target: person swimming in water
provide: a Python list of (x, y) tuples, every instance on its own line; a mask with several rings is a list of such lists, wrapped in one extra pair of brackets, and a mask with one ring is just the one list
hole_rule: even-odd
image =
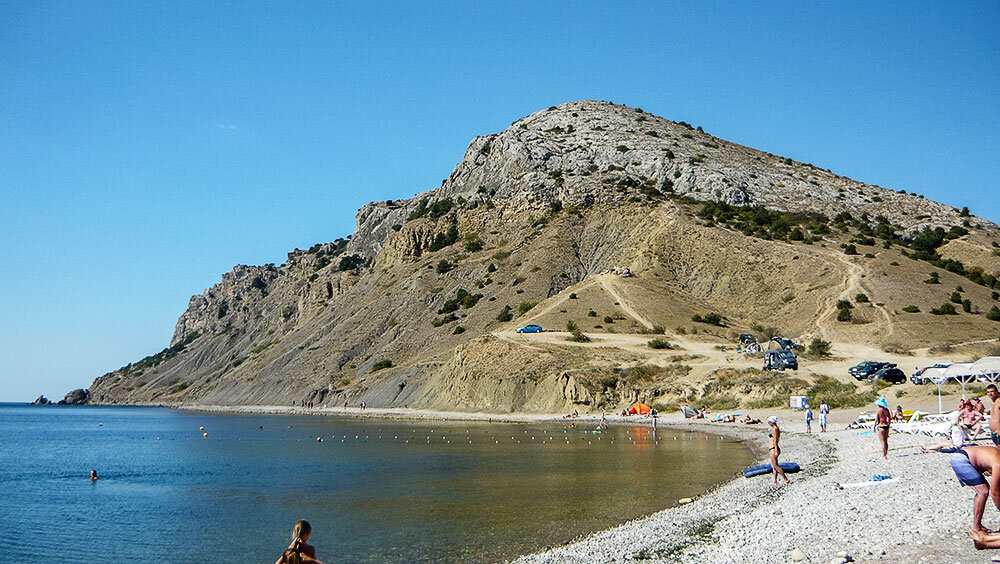
[(315, 548), (307, 543), (311, 533), (311, 526), (308, 521), (301, 520), (295, 523), (292, 533), (292, 541), (288, 548), (284, 551), (275, 564), (325, 564), (316, 559), (316, 555)]
[(99, 478), (96, 470), (92, 469), (90, 472), (90, 480), (93, 481), (97, 481)]

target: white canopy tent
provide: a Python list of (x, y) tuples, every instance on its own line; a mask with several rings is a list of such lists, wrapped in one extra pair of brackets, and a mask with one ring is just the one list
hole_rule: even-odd
[(1000, 357), (984, 357), (973, 363), (970, 367), (970, 373), (977, 377), (977, 379), (986, 380), (992, 382), (997, 382), (1000, 378)]

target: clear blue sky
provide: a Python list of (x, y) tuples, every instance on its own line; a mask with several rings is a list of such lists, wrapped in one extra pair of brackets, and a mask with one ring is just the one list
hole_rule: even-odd
[(716, 136), (821, 166), (862, 181), (916, 192), (1000, 222), (1000, 91), (1000, 2), (803, 3), (512, 3), (379, 3), (375, 7), (328, 2), (0, 2), (0, 400), (26, 400), (88, 386), (94, 377), (165, 347), (190, 295), (201, 292), (237, 263), (283, 263), (287, 251), (349, 234), (357, 207), (368, 201), (406, 197), (439, 184), (457, 163), (472, 136), (502, 130), (519, 117), (558, 103), (580, 99), (606, 99), (700, 126)]

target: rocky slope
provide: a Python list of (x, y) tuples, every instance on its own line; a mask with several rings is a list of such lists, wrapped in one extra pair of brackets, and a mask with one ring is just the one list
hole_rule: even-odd
[[(554, 411), (576, 404), (613, 406), (650, 393), (656, 384), (627, 378), (628, 368), (646, 360), (620, 348), (588, 348), (556, 343), (541, 346), (511, 338), (508, 331), (519, 322), (546, 316), (548, 326), (573, 321), (602, 332), (646, 331), (675, 326), (706, 310), (721, 312), (732, 332), (759, 320), (796, 334), (830, 336), (824, 329), (834, 298), (857, 286), (905, 287), (915, 272), (940, 271), (943, 281), (963, 280), (977, 308), (989, 308), (992, 289), (927, 263), (901, 257), (912, 235), (928, 227), (953, 228), (941, 253), (953, 252), (982, 275), (1000, 272), (1000, 261), (990, 248), (997, 238), (996, 225), (922, 197), (866, 185), (808, 165), (724, 141), (693, 127), (606, 102), (580, 101), (553, 107), (518, 120), (503, 132), (474, 139), (459, 164), (441, 186), (408, 199), (367, 204), (359, 212), (352, 237), (291, 252), (283, 265), (237, 266), (206, 292), (192, 297), (166, 350), (96, 379), (88, 392), (91, 403), (286, 404), (305, 401), (331, 405), (364, 401), (371, 405), (498, 411)], [(855, 315), (868, 322), (836, 329), (834, 338), (865, 340), (889, 328), (919, 344), (920, 330), (906, 329), (913, 319), (893, 308), (889, 289), (878, 307)], [(739, 229), (698, 207), (700, 201), (784, 211), (765, 228)], [(986, 334), (995, 324), (983, 315), (948, 319), (962, 335)], [(621, 288), (588, 293), (598, 274), (623, 267), (635, 276), (620, 279)], [(891, 226), (892, 238), (865, 246), (867, 224)], [(862, 247), (858, 257), (846, 258), (839, 248), (854, 240)], [(800, 225), (806, 240), (788, 234), (788, 227)], [(730, 338), (721, 328), (708, 338)], [(829, 221), (846, 211), (852, 220)]]

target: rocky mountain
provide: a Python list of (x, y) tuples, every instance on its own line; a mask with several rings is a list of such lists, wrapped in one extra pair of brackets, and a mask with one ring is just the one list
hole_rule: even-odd
[[(576, 404), (614, 406), (638, 398), (659, 399), (705, 393), (706, 371), (665, 369), (678, 362), (641, 347), (653, 332), (677, 342), (698, 313), (717, 312), (721, 322), (702, 327), (699, 339), (715, 347), (754, 325), (778, 326), (784, 334), (852, 341), (893, 336), (908, 346), (926, 345), (937, 333), (925, 331), (929, 307), (949, 298), (930, 283), (912, 292), (913, 277), (935, 272), (943, 283), (964, 282), (970, 311), (934, 320), (953, 335), (973, 337), (996, 330), (987, 310), (997, 298), (997, 225), (920, 196), (861, 183), (813, 166), (725, 141), (689, 125), (607, 102), (579, 101), (552, 107), (515, 121), (506, 131), (473, 139), (460, 163), (440, 186), (407, 199), (371, 203), (358, 210), (356, 230), (350, 237), (291, 252), (283, 265), (237, 266), (204, 293), (192, 297), (167, 349), (96, 379), (89, 391), (90, 403), (287, 404), (306, 401), (325, 406), (365, 401), (370, 405), (498, 411), (553, 411)], [(571, 321), (605, 343), (531, 339), (510, 330), (532, 319), (562, 329)], [(839, 298), (854, 290), (868, 290), (873, 298), (845, 324), (837, 324)], [(688, 386), (662, 386), (662, 378), (691, 378)], [(656, 378), (634, 375), (643, 366), (659, 366)], [(920, 300), (921, 314), (902, 311)]]

